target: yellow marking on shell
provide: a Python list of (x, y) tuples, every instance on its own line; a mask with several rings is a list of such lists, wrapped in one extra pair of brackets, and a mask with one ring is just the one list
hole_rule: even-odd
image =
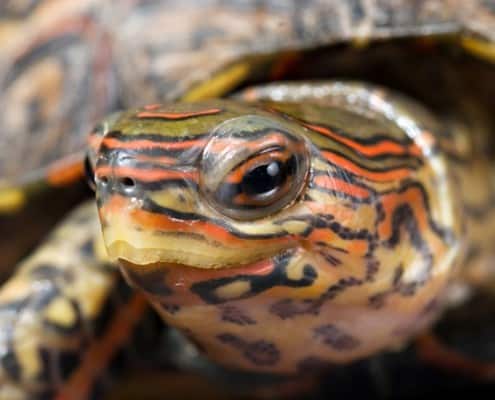
[(23, 207), (26, 203), (26, 194), (20, 189), (7, 187), (5, 188), (0, 188), (0, 214), (6, 213), (11, 213), (17, 211)]
[(220, 287), (215, 290), (217, 296), (223, 299), (228, 299), (237, 298), (241, 296), (249, 291), (251, 287), (250, 282), (244, 281), (237, 281), (225, 285)]
[(471, 37), (461, 37), (460, 42), (461, 46), (470, 53), (476, 56), (491, 62), (495, 62), (495, 44), (487, 41), (485, 41)]
[(69, 300), (63, 297), (59, 297), (52, 301), (47, 307), (44, 312), (45, 318), (52, 323), (69, 328), (75, 324), (77, 317), (73, 307)]
[(15, 343), (14, 345), (16, 350), (15, 353), (22, 372), (23, 378), (29, 380), (35, 379), (39, 374), (43, 367), (40, 359), (39, 348), (39, 341), (33, 337), (33, 333), (38, 331), (40, 327), (33, 324), (32, 328), (30, 324), (26, 324), (25, 329), (16, 332)]
[(243, 61), (234, 64), (222, 71), (205, 82), (194, 87), (182, 97), (182, 101), (197, 101), (199, 100), (220, 97), (234, 88), (248, 77), (251, 71), (252, 65), (249, 61)]
[[(79, 306), (83, 315), (89, 318), (96, 318), (99, 314), (108, 296), (111, 287), (114, 283), (113, 279), (109, 276), (92, 273), (93, 274), (88, 273), (84, 280), (80, 280), (81, 282), (76, 283), (69, 293), (79, 299)], [(87, 288), (91, 288), (89, 297)]]

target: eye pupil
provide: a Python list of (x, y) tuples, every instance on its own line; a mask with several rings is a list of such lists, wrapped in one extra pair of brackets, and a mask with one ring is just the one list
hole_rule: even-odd
[(249, 196), (253, 197), (267, 195), (277, 189), (281, 185), (283, 184), (286, 178), (286, 172), (283, 164), (278, 161), (274, 161), (269, 164), (262, 165), (255, 168), (246, 174), (242, 180), (241, 187), (242, 192)]

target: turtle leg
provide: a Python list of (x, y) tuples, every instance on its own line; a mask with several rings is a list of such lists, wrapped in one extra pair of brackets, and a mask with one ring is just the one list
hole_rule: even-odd
[(416, 350), (418, 357), (426, 363), (444, 371), (463, 376), (471, 380), (481, 382), (495, 382), (495, 352), (490, 345), (493, 341), (493, 334), (495, 330), (495, 321), (493, 317), (495, 310), (495, 297), (492, 291), (478, 289), (469, 300), (448, 310), (443, 317), (430, 331), (416, 339)]
[(0, 399), (85, 399), (91, 396), (98, 378), (103, 374), (114, 358), (130, 339), (135, 330), (148, 311), (144, 298), (140, 294), (132, 292), (123, 282), (118, 269), (97, 255), (102, 254), (93, 238), (100, 232), (94, 204), (84, 204), (71, 214), (55, 231), (41, 248), (22, 263), (15, 273), (0, 289)]
[(495, 380), (495, 362), (490, 362), (478, 360), (468, 356), (452, 348), (441, 342), (440, 338), (433, 332), (422, 334), (416, 341), (417, 349), (419, 357), (429, 364), (444, 370), (463, 375), (473, 379), (488, 381)]

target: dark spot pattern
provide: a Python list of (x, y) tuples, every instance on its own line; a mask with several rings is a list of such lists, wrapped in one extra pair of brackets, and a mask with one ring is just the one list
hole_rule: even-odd
[(217, 335), (217, 339), (222, 343), (228, 345), (242, 352), (243, 356), (253, 364), (259, 366), (273, 366), (277, 364), (280, 359), (280, 352), (275, 344), (264, 340), (260, 340), (252, 342), (248, 342), (241, 338), (233, 334), (227, 333)]
[(221, 317), (222, 321), (223, 321), (243, 326), (246, 325), (251, 325), (256, 324), (256, 321), (249, 316), (245, 311), (240, 309), (237, 307), (230, 305), (221, 307)]
[(74, 275), (72, 271), (60, 268), (53, 265), (47, 264), (41, 264), (34, 268), (29, 272), (33, 280), (63, 280), (70, 284), (74, 279)]
[(359, 340), (350, 335), (343, 331), (339, 328), (332, 324), (329, 324), (318, 327), (314, 329), (314, 337), (322, 341), (326, 345), (337, 351), (349, 351), (354, 349), (358, 347), (360, 343)]
[(270, 306), (270, 313), (276, 315), (282, 319), (287, 319), (292, 318), (298, 315), (309, 314), (318, 315), (322, 306), (324, 303), (333, 299), (339, 294), (348, 288), (354, 286), (360, 285), (364, 282), (362, 280), (354, 277), (341, 278), (336, 284), (332, 285), (319, 297), (315, 299), (296, 300), (290, 299), (284, 299), (277, 302)]
[(274, 314), (283, 319), (288, 319), (301, 314), (312, 314), (316, 315), (319, 313), (319, 309), (315, 305), (315, 300), (310, 300), (296, 301), (292, 299), (283, 299), (273, 304), (270, 308), (270, 313)]

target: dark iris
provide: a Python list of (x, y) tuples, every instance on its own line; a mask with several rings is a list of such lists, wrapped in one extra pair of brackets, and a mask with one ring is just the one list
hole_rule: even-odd
[(274, 161), (270, 163), (259, 166), (246, 173), (241, 183), (241, 191), (251, 197), (262, 197), (267, 196), (274, 192), (286, 182), (288, 175), (292, 174), (294, 166), (295, 159), (291, 158), (285, 163), (278, 161)]
[(96, 185), (95, 180), (95, 176), (91, 163), (89, 159), (89, 156), (86, 156), (84, 162), (84, 171), (87, 183), (92, 190), (95, 190)]

